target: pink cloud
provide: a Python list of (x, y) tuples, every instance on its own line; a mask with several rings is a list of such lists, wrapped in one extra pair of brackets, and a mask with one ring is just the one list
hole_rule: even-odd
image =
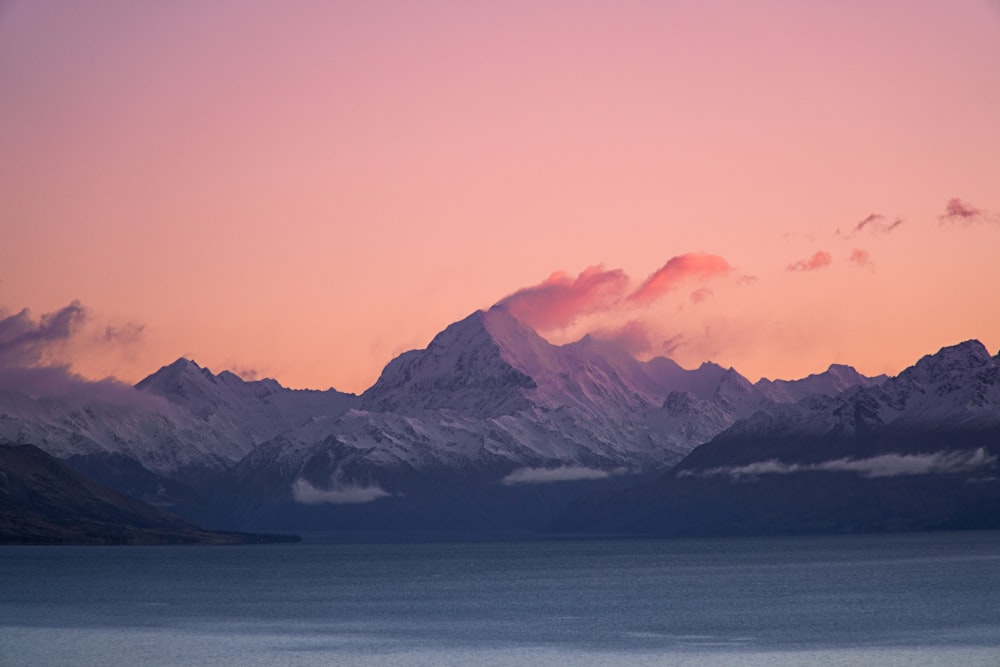
[(849, 232), (844, 233), (838, 228), (836, 235), (843, 238), (850, 239), (862, 233), (871, 234), (889, 234), (903, 224), (904, 220), (900, 217), (891, 219), (882, 214), (873, 212), (860, 221), (851, 228)]
[(814, 255), (807, 260), (800, 260), (791, 264), (786, 267), (786, 271), (811, 271), (821, 269), (829, 266), (832, 262), (832, 256), (827, 251), (817, 251)]
[(871, 265), (870, 255), (866, 250), (859, 248), (854, 248), (848, 260), (859, 267), (866, 267)]
[(969, 224), (986, 222), (991, 223), (1000, 223), (1000, 215), (995, 214), (985, 210), (977, 208), (966, 202), (956, 197), (949, 200), (946, 206), (945, 213), (939, 216), (939, 220), (943, 222), (958, 222)]
[(691, 302), (695, 304), (701, 303), (711, 298), (714, 294), (708, 287), (700, 287), (692, 292), (690, 295)]
[(614, 342), (634, 356), (643, 354), (652, 350), (651, 334), (648, 325), (633, 319), (617, 329), (609, 329), (599, 330), (592, 333), (595, 338)]
[(872, 213), (857, 224), (854, 231), (859, 232), (866, 230), (878, 233), (885, 233), (887, 234), (891, 232), (903, 223), (903, 219), (898, 217), (891, 221), (885, 216), (880, 214)]
[(690, 277), (695, 277), (704, 279), (724, 275), (733, 269), (723, 257), (702, 253), (689, 253), (673, 257), (662, 267), (654, 273), (627, 298), (631, 301), (649, 303), (675, 288), (682, 281)]
[(687, 343), (687, 337), (683, 334), (675, 334), (661, 343), (660, 350), (663, 355), (670, 357), (681, 347)]
[(570, 325), (580, 316), (606, 310), (622, 299), (630, 280), (621, 269), (607, 270), (602, 266), (591, 266), (574, 278), (562, 271), (555, 272), (540, 284), (521, 289), (499, 301), (517, 318), (532, 328), (544, 331), (564, 328)]

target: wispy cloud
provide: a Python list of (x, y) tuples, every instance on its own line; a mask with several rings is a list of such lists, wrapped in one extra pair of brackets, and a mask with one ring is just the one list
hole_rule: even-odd
[[(62, 308), (35, 318), (27, 308), (13, 314), (0, 317), (0, 390), (10, 391), (36, 398), (48, 397), (71, 401), (75, 403), (100, 402), (141, 409), (166, 409), (165, 399), (135, 390), (132, 386), (111, 378), (95, 381), (84, 379), (72, 371), (69, 364), (61, 359), (66, 347), (81, 337), (80, 333), (88, 319), (88, 312), (77, 300)], [(120, 327), (107, 326), (102, 333), (90, 339), (84, 336), (83, 348), (91, 352), (95, 345), (99, 347), (132, 345), (141, 338), (144, 327), (133, 322)]]
[(788, 474), (803, 472), (851, 472), (867, 478), (873, 478), (968, 472), (995, 465), (997, 459), (983, 448), (970, 451), (939, 452), (924, 454), (887, 454), (861, 459), (843, 458), (815, 464), (802, 464), (786, 463), (772, 459), (740, 466), (718, 467), (696, 471), (686, 470), (679, 473), (678, 477), (702, 477), (727, 476), (733, 479), (752, 479), (763, 475)]
[(945, 212), (938, 216), (939, 220), (944, 223), (958, 223), (966, 225), (981, 223), (989, 223), (996, 224), (1000, 223), (1000, 215), (983, 209), (978, 208), (956, 197), (949, 200), (946, 205)]
[(501, 480), (501, 484), (507, 485), (528, 484), (541, 484), (558, 482), (605, 479), (615, 474), (619, 474), (624, 471), (617, 470), (612, 472), (581, 466), (567, 465), (553, 468), (535, 467), (521, 468), (512, 472)]
[(832, 257), (830, 253), (825, 251), (818, 251), (808, 259), (794, 262), (785, 267), (787, 271), (797, 272), (818, 270), (827, 267), (832, 264)]
[(245, 381), (249, 382), (258, 380), (262, 378), (262, 374), (255, 368), (232, 363), (230, 366), (231, 371)]
[(103, 341), (107, 343), (122, 344), (131, 344), (138, 343), (143, 337), (145, 330), (145, 325), (133, 322), (129, 322), (123, 325), (107, 325), (104, 330), (102, 337)]
[(871, 213), (859, 222), (844, 236), (850, 238), (862, 233), (885, 234), (889, 234), (898, 228), (905, 221), (900, 217), (891, 218), (879, 213)]
[[(539, 284), (523, 288), (502, 299), (498, 304), (505, 306), (509, 312), (529, 326), (541, 332), (563, 330), (574, 324), (581, 317), (600, 314), (623, 318), (636, 308), (649, 306), (680, 286), (695, 281), (703, 281), (730, 274), (733, 269), (723, 257), (704, 253), (688, 253), (672, 257), (630, 293), (630, 277), (621, 269), (607, 269), (601, 265), (589, 267), (575, 277), (563, 271), (556, 272)], [(691, 294), (691, 302), (699, 303), (713, 294), (706, 288), (696, 288)]]
[(695, 304), (701, 303), (709, 299), (713, 296), (712, 290), (706, 287), (702, 287), (693, 291), (690, 295), (690, 301)]
[(629, 301), (645, 304), (651, 303), (674, 289), (685, 280), (691, 278), (705, 279), (729, 274), (732, 270), (731, 265), (721, 256), (703, 253), (688, 253), (670, 258), (664, 265), (650, 276), (628, 297)]
[(331, 489), (319, 489), (303, 478), (298, 478), (291, 485), (292, 494), (295, 501), (301, 504), (312, 505), (331, 504), (335, 505), (368, 503), (392, 495), (378, 486), (363, 486), (350, 483), (346, 484), (337, 484)]
[(621, 269), (607, 270), (602, 266), (590, 266), (574, 278), (562, 271), (554, 273), (540, 284), (521, 289), (499, 301), (517, 318), (532, 328), (544, 331), (564, 328), (575, 322), (578, 317), (608, 309), (623, 297), (629, 282), (628, 276)]
[(78, 301), (74, 301), (67, 306), (54, 312), (42, 315), (38, 320), (34, 319), (28, 309), (24, 309), (17, 313), (0, 319), (0, 367), (20, 367), (33, 366), (45, 361), (51, 348), (67, 341), (76, 333), (87, 317), (86, 311)]
[(600, 329), (591, 333), (595, 338), (614, 342), (634, 356), (653, 351), (652, 334), (648, 325), (638, 320), (631, 320), (620, 327)]
[(861, 248), (854, 248), (850, 254), (849, 261), (856, 266), (861, 267), (871, 267), (870, 253), (866, 250)]

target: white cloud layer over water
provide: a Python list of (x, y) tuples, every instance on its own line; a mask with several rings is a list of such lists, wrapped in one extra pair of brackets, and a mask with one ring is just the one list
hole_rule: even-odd
[(505, 485), (526, 484), (536, 484), (569, 481), (606, 479), (618, 471), (608, 471), (580, 466), (568, 465), (554, 468), (527, 467), (515, 470), (502, 479), (501, 483)]
[(940, 452), (910, 455), (900, 454), (886, 454), (868, 458), (858, 459), (843, 458), (815, 464), (791, 464), (772, 459), (740, 466), (711, 468), (699, 471), (681, 471), (679, 477), (694, 476), (700, 477), (727, 476), (737, 479), (772, 474), (786, 474), (815, 471), (826, 472), (853, 472), (863, 477), (872, 478), (967, 472), (994, 465), (997, 459), (983, 448), (970, 451)]
[(359, 504), (371, 502), (380, 498), (393, 495), (378, 486), (361, 486), (354, 484), (338, 484), (332, 489), (326, 490), (317, 488), (305, 479), (299, 478), (292, 483), (292, 493), (296, 502), (308, 505), (331, 504)]

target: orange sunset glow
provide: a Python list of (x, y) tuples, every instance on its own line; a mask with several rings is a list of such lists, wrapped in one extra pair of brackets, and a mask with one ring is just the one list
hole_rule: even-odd
[[(641, 359), (666, 354), (688, 368), (710, 359), (750, 377), (798, 378), (844, 362), (869, 375), (895, 372), (943, 346), (978, 337), (995, 355), (1000, 339), (1000, 4), (994, 0), (845, 2), (432, 2), (375, 2), (0, 3), (0, 322), (58, 326), (59, 335), (31, 341), (31, 354), (0, 359), (0, 364), (58, 365), (91, 380), (111, 376), (131, 384), (180, 356), (249, 378), (273, 377), (288, 386), (364, 391), (394, 355), (423, 346), (447, 324), (500, 302), (553, 343), (566, 343), (588, 334), (620, 341)], [(0, 328), (0, 346), (13, 339)]]

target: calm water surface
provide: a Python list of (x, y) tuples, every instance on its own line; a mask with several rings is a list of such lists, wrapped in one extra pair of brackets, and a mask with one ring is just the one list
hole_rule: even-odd
[(662, 665), (996, 665), (1000, 664), (1000, 532), (876, 536), (675, 541), (608, 540), (422, 544), (312, 544), (245, 547), (0, 547), (0, 665), (148, 665), (152, 666), (211, 665)]

